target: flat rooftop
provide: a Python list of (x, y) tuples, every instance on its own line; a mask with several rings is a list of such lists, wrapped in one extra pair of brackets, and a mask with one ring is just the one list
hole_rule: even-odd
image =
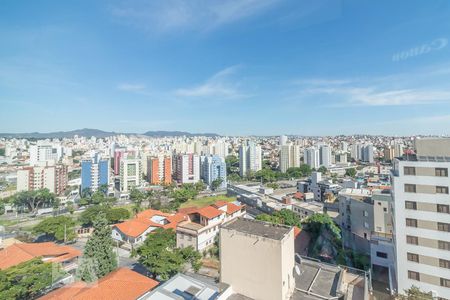
[(281, 225), (273, 224), (266, 222), (241, 218), (238, 218), (222, 226), (222, 228), (226, 229), (233, 230), (244, 233), (263, 237), (276, 240), (282, 240), (286, 234), (292, 230), (292, 227)]

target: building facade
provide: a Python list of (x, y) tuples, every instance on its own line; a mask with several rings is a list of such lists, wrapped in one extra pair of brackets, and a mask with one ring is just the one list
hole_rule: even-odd
[(105, 185), (109, 185), (109, 159), (101, 159), (100, 154), (95, 154), (94, 157), (88, 160), (83, 160), (81, 163), (81, 191), (88, 189), (92, 191), (97, 191), (100, 186)]
[(133, 188), (142, 186), (142, 178), (143, 174), (142, 161), (138, 158), (122, 157), (120, 164), (120, 191), (125, 193), (130, 192)]
[(200, 159), (198, 155), (190, 153), (191, 154), (177, 154), (175, 157), (175, 177), (178, 182), (182, 184), (187, 183), (197, 183), (200, 179)]
[(163, 184), (166, 185), (170, 185), (172, 182), (172, 161), (171, 156), (162, 156), (158, 157), (147, 157), (147, 170), (148, 180), (150, 184), (155, 185)]
[(224, 158), (216, 155), (208, 156), (204, 157), (201, 164), (202, 172), (202, 178), (206, 184), (211, 187), (213, 182), (220, 178), (221, 182), (219, 189), (225, 189), (227, 185), (226, 163)]

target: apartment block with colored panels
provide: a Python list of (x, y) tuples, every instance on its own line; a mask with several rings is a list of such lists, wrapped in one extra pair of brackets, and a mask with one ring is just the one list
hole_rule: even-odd
[(168, 185), (172, 183), (172, 160), (170, 156), (161, 156), (159, 157), (149, 157), (147, 160), (147, 166), (148, 180), (150, 184), (154, 185), (158, 185), (163, 184)]

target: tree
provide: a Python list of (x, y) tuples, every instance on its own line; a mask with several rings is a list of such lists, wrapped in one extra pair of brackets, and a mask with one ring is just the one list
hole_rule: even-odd
[(287, 209), (281, 209), (280, 211), (276, 211), (275, 213), (271, 215), (265, 214), (261, 214), (256, 217), (257, 220), (268, 222), (276, 224), (283, 224), (289, 226), (296, 226), (300, 228), (302, 227), (300, 218), (292, 211)]
[(312, 172), (312, 171), (311, 167), (307, 164), (302, 164), (301, 166), (300, 164), (300, 168), (299, 166), (301, 172), (303, 176), (310, 176)]
[(275, 172), (273, 170), (269, 169), (264, 169), (257, 171), (255, 175), (256, 179), (261, 180), (262, 180), (263, 183), (275, 181), (277, 177)]
[(200, 192), (206, 189), (206, 185), (203, 181), (199, 181), (195, 183), (194, 186), (196, 191), (199, 192)]
[(39, 208), (44, 206), (44, 205), (48, 206), (52, 206), (56, 199), (55, 195), (47, 189), (41, 189), (34, 191), (23, 191), (16, 194), (13, 199), (13, 203), (17, 206), (23, 206), (27, 207), (30, 212), (35, 212)]
[(232, 155), (230, 155), (225, 158), (225, 161), (227, 170), (227, 174), (237, 174), (239, 171), (239, 160), (236, 156)]
[(323, 174), (327, 173), (328, 171), (328, 170), (325, 166), (321, 166), (317, 171)]
[(76, 235), (74, 227), (75, 227), (75, 222), (72, 218), (65, 216), (58, 216), (56, 217), (46, 218), (33, 228), (33, 233), (38, 234), (45, 234), (54, 237), (58, 241), (71, 241), (75, 239)]
[(348, 168), (350, 169), (346, 169), (345, 175), (347, 176), (354, 177), (355, 177), (356, 173), (357, 173), (355, 168)]
[(238, 175), (240, 174), (233, 173), (228, 175), (227, 174), (227, 178), (229, 182), (238, 182), (242, 180), (242, 178)]
[(94, 221), (94, 230), (92, 234), (89, 238), (84, 249), (83, 260), (80, 266), (80, 273), (82, 281), (92, 282), (106, 275), (117, 268), (117, 264), (116, 255), (113, 250), (112, 244), (111, 229), (108, 225), (106, 217), (104, 213), (100, 213)]
[(324, 229), (329, 230), (333, 234), (335, 238), (340, 239), (341, 237), (340, 233), (341, 233), (340, 229), (334, 222), (330, 216), (326, 214), (321, 214), (317, 213), (312, 215), (305, 219), (302, 223), (305, 230), (313, 234), (313, 236), (319, 236)]
[(218, 178), (214, 180), (213, 180), (211, 184), (211, 187), (213, 191), (215, 191), (222, 185), (223, 181), (223, 179), (222, 178)]
[(39, 258), (35, 258), (4, 270), (0, 270), (0, 299), (34, 299), (42, 295), (42, 291), (50, 287), (53, 283), (62, 278), (65, 274), (58, 265), (53, 265), (50, 263), (45, 263)]
[(431, 300), (433, 299), (432, 294), (431, 292), (427, 292), (429, 293), (419, 290), (421, 289), (413, 285), (410, 289), (405, 290), (406, 297), (405, 295), (401, 296), (401, 299), (408, 300)]
[(108, 224), (114, 224), (127, 219), (130, 217), (129, 211), (123, 208), (112, 208), (105, 206), (96, 205), (88, 208), (82, 212), (79, 218), (79, 222), (85, 227), (92, 226), (95, 220), (99, 214), (105, 214)]
[(68, 201), (66, 204), (67, 209), (72, 216), (75, 210), (74, 205), (74, 203), (72, 201)]
[(133, 188), (130, 193), (130, 200), (134, 202), (133, 211), (136, 214), (141, 211), (141, 207), (142, 203), (145, 198), (146, 195), (141, 191), (135, 188)]
[(138, 261), (152, 272), (152, 278), (156, 279), (159, 276), (162, 280), (166, 280), (175, 274), (181, 271), (183, 266), (187, 263), (191, 264), (194, 270), (198, 270), (200, 267), (200, 261), (201, 255), (191, 247), (180, 249), (176, 248), (176, 233), (171, 229), (163, 229), (159, 228), (148, 235), (143, 244), (138, 248), (132, 252), (132, 256), (139, 256)]
[(286, 170), (286, 174), (288, 178), (295, 178), (297, 179), (303, 177), (303, 174), (301, 168), (297, 167), (291, 167), (293, 168), (289, 168)]

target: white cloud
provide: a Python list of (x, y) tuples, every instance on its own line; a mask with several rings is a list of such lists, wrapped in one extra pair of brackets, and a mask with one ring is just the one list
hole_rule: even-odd
[(231, 80), (232, 75), (236, 72), (239, 66), (233, 66), (222, 70), (215, 74), (207, 80), (202, 84), (188, 88), (182, 88), (175, 91), (175, 95), (182, 97), (212, 97), (224, 99), (237, 98), (245, 97), (246, 95), (240, 91), (239, 87), (239, 83)]
[(257, 15), (262, 13), (281, 0), (229, 0), (225, 1), (221, 0), (178, 0), (148, 1), (142, 0), (140, 1), (130, 1), (120, 6), (116, 6), (111, 9), (112, 14), (122, 20), (149, 31), (164, 32), (180, 30), (192, 30), (207, 31), (215, 29), (223, 25), (239, 21), (246, 18)]
[(442, 80), (442, 76), (435, 80), (434, 78), (441, 73), (434, 70), (429, 71), (412, 73), (408, 74), (394, 74), (381, 77), (368, 78), (346, 79), (315, 78), (311, 79), (298, 79), (293, 81), (296, 91), (294, 98), (300, 98), (332, 99), (333, 103), (329, 106), (391, 106), (414, 105), (421, 105), (439, 103), (450, 103), (450, 89), (442, 88), (446, 86), (439, 83), (437, 80)]
[(117, 88), (118, 90), (130, 92), (141, 92), (145, 90), (146, 88), (146, 86), (142, 84), (130, 83), (122, 83), (117, 86)]

